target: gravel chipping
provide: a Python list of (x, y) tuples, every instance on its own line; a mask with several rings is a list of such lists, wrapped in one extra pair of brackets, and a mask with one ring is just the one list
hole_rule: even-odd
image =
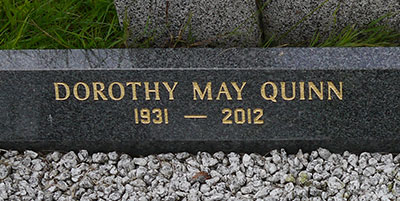
[(308, 200), (316, 201), (323, 200), (366, 200), (400, 200), (400, 156), (386, 153), (362, 153), (358, 155), (347, 152), (340, 154), (332, 153), (328, 150), (321, 148), (310, 153), (303, 153), (300, 149), (297, 154), (288, 154), (283, 150), (274, 150), (265, 155), (229, 153), (218, 152), (213, 154), (200, 152), (195, 155), (184, 152), (174, 154), (170, 153), (137, 157), (114, 152), (91, 154), (84, 150), (66, 153), (54, 152), (45, 154), (28, 151), (24, 152), (1, 150), (0, 167), (0, 200), (79, 200), (83, 201), (96, 200), (132, 200), (136, 201), (165, 200), (171, 201), (176, 200), (192, 201), (199, 200), (215, 201), (222, 200)]

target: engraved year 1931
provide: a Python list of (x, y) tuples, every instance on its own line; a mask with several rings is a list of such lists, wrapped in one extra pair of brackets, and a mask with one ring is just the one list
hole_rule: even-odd
[(157, 124), (167, 124), (169, 123), (168, 114), (168, 109), (164, 108), (165, 109), (157, 108), (150, 109), (146, 108), (142, 108), (142, 109), (135, 108), (134, 111), (134, 118), (135, 124), (152, 124), (150, 123)]

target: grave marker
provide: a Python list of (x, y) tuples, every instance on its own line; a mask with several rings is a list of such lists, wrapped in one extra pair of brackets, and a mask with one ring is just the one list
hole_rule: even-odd
[(285, 148), (289, 151), (308, 150), (324, 147), (334, 151), (384, 151), (399, 152), (400, 132), (400, 48), (272, 48), (268, 49), (151, 49), (73, 50), (46, 50), (0, 51), (0, 140), (2, 148), (48, 150), (87, 149), (91, 151), (109, 151), (114, 150), (138, 154), (161, 152), (198, 151), (209, 151), (266, 152), (275, 148)]

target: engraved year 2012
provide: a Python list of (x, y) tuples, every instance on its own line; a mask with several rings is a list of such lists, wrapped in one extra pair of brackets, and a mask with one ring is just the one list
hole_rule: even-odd
[(222, 121), (223, 124), (264, 124), (264, 120), (262, 119), (263, 115), (263, 109), (259, 108), (252, 109), (250, 108), (246, 109), (242, 108), (237, 108), (233, 109), (227, 108), (222, 109), (222, 114), (224, 114)]

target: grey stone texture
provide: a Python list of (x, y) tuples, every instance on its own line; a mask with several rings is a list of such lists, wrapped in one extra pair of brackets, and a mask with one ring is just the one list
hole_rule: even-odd
[[(0, 150), (0, 200), (52, 200), (65, 201), (78, 200), (83, 201), (100, 200), (145, 201), (155, 200), (222, 201), (253, 200), (308, 200), (312, 201), (333, 200), (339, 201), (344, 200), (390, 201), (399, 200), (400, 196), (400, 154), (364, 152), (358, 155), (346, 151), (338, 154), (334, 153), (327, 158), (320, 152), (331, 152), (320, 148), (307, 153), (299, 150), (294, 154), (288, 154), (284, 149), (268, 151), (268, 154), (262, 155), (254, 153), (242, 154), (233, 152), (225, 153), (220, 151), (215, 153), (201, 152), (190, 154), (186, 152), (154, 154), (137, 158), (127, 154), (114, 152), (104, 153), (89, 153), (85, 150), (65, 152), (35, 153), (20, 152), (13, 150)], [(103, 156), (101, 161), (95, 160), (99, 155)], [(140, 160), (145, 162), (138, 165), (135, 161)], [(211, 164), (203, 161), (216, 161)]]
[[(368, 23), (387, 14), (392, 14), (380, 22), (395, 30), (400, 31), (400, 0), (298, 0), (294, 1), (288, 0), (249, 0), (239, 1), (217, 0), (186, 0), (178, 1), (158, 0), (154, 1), (132, 0), (114, 0), (121, 25), (125, 22), (129, 23), (131, 43), (142, 42), (147, 39), (152, 42), (151, 47), (201, 46), (216, 47), (255, 47), (260, 45), (260, 40), (266, 40), (273, 35), (281, 44), (300, 45), (309, 44), (315, 33), (320, 33), (320, 38), (325, 39), (331, 34), (335, 34), (347, 26), (354, 26), (359, 28), (366, 27)], [(259, 13), (255, 2), (259, 2), (260, 11)]]
[(212, 0), (155, 0), (148, 1), (142, 0), (115, 0), (115, 4), (121, 25), (123, 25), (124, 21), (129, 23), (132, 42), (141, 41), (148, 39), (153, 42), (153, 47), (174, 47), (178, 42), (182, 42), (178, 45), (189, 46), (218, 46), (231, 47), (256, 46), (259, 42), (261, 34), (258, 25), (257, 11), (255, 1), (251, 0), (232, 1), (224, 0), (220, 0), (216, 1)]
[[(366, 27), (370, 22), (390, 13), (392, 15), (384, 19), (382, 23), (395, 30), (400, 31), (400, 0), (294, 0), (264, 0), (263, 18), (264, 24), (264, 30), (267, 36), (271, 36), (275, 34), (277, 38), (280, 38), (288, 32), (287, 36), (281, 39), (281, 44), (287, 43), (294, 44), (309, 43), (316, 32), (320, 32), (321, 36), (326, 38), (330, 33), (334, 34), (347, 26)], [(304, 21), (291, 31), (292, 28), (307, 15)], [(317, 10), (313, 12), (316, 8)]]

